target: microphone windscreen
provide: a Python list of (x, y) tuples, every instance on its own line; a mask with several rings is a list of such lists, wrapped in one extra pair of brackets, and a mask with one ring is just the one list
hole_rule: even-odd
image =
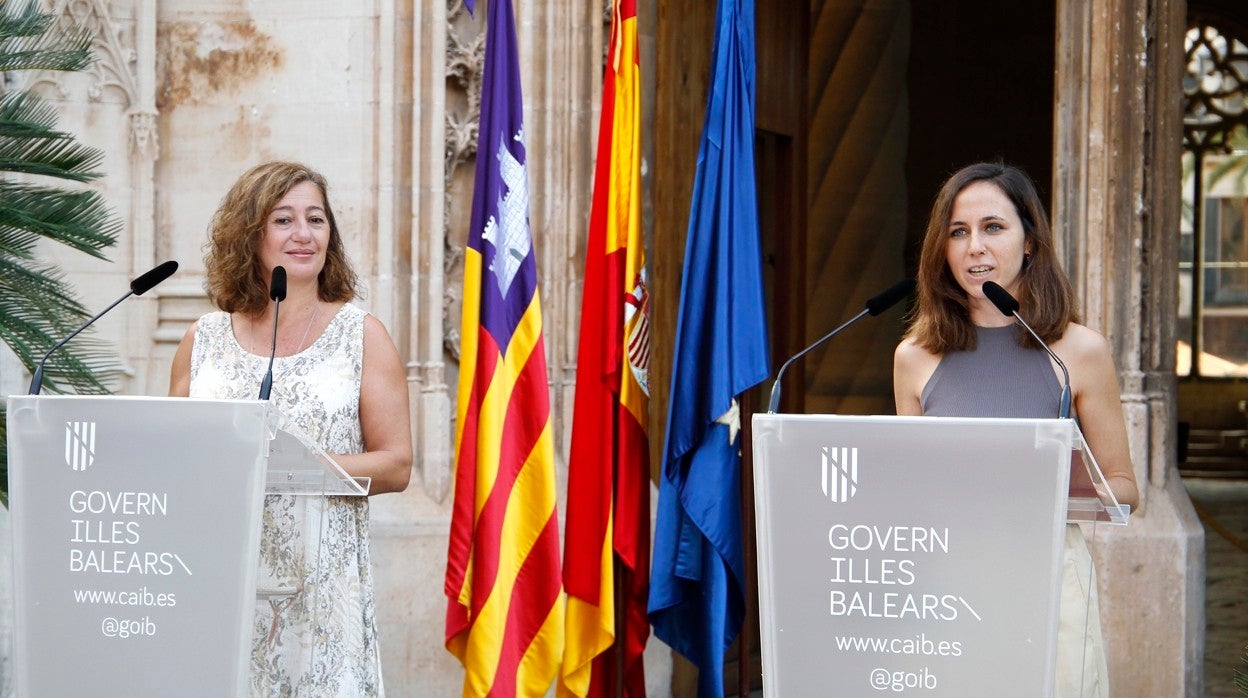
[(169, 260), (148, 271), (131, 281), (130, 288), (133, 294), (137, 295), (141, 295), (162, 282), (175, 273), (179, 266), (177, 261)]
[(1012, 317), (1019, 308), (1019, 303), (1011, 294), (998, 284), (992, 281), (986, 281), (983, 285), (983, 292), (992, 303), (1006, 316)]
[(279, 302), (285, 300), (287, 288), (287, 283), (286, 270), (281, 266), (276, 266), (272, 272), (270, 291), (270, 299)]
[(916, 286), (916, 281), (911, 278), (904, 278), (866, 301), (866, 309), (869, 315), (876, 316), (887, 310), (911, 293)]

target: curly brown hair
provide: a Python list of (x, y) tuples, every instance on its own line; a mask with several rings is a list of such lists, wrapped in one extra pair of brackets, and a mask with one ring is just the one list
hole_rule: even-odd
[[(917, 299), (907, 336), (915, 339), (920, 346), (935, 354), (974, 349), (976, 336), (970, 317), (968, 296), (955, 280), (946, 260), (948, 229), (955, 199), (969, 185), (982, 181), (992, 182), (1014, 204), (1031, 251), (1021, 271), (1018, 299), (1032, 328), (1046, 343), (1059, 339), (1070, 322), (1079, 322), (1072, 286), (1058, 262), (1048, 218), (1031, 179), (1019, 168), (1001, 163), (976, 163), (958, 170), (943, 185), (934, 202), (925, 233), (919, 262)], [(1020, 344), (1039, 347), (1029, 333), (1020, 332)]]
[(239, 177), (223, 198), (212, 218), (204, 259), (206, 275), (205, 288), (210, 300), (224, 312), (261, 313), (269, 302), (268, 281), (265, 277), (258, 252), (264, 237), (267, 216), (294, 186), (306, 181), (315, 184), (319, 189), (330, 228), (325, 263), (318, 277), (318, 297), (325, 302), (351, 301), (357, 294), (357, 277), (349, 262), (329, 199), (327, 182), (321, 174), (301, 164), (286, 162), (268, 162), (251, 168)]

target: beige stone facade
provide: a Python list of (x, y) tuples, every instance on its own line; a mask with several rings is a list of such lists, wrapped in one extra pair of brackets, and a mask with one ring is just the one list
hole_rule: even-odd
[[(131, 278), (168, 258), (182, 264), (176, 277), (103, 319), (97, 332), (116, 346), (126, 369), (117, 380), (118, 393), (164, 395), (172, 354), (188, 325), (209, 308), (202, 286), (202, 251), (208, 219), (227, 187), (248, 166), (271, 159), (299, 160), (325, 173), (349, 253), (368, 293), (359, 303), (383, 321), (405, 358), (416, 449), (412, 484), (406, 492), (374, 499), (372, 531), (385, 681), (392, 696), (456, 695), (463, 672), (442, 645), (445, 604), (442, 587), (449, 522), (462, 251), (469, 219), (483, 22), (470, 17), (458, 0), (383, 0), (366, 4), (326, 0), (53, 0), (54, 11), (95, 28), (99, 61), (81, 75), (29, 75), (30, 83), (61, 106), (61, 127), (106, 152), (100, 189), (126, 225), (108, 263), (49, 247), (47, 257), (63, 267), (90, 308), (119, 296)], [(1077, 231), (1062, 241), (1090, 323), (1115, 341), (1143, 506), (1135, 525), (1098, 545), (1104, 609), (1116, 695), (1199, 695), (1203, 589), (1203, 541), (1174, 466), (1173, 320), (1154, 308), (1174, 308), (1176, 248), (1165, 238), (1178, 221), (1177, 88), (1184, 4), (1164, 0), (1058, 1), (1053, 197), (1055, 229)], [(561, 485), (565, 481), (584, 247), (600, 99), (601, 63), (609, 27), (607, 2), (516, 0), (531, 198)], [(642, 1), (643, 57), (665, 51), (655, 25), (680, 2)], [(672, 660), (666, 648), (652, 639), (646, 659), (653, 696), (671, 695)], [(25, 386), (10, 360), (0, 366), (0, 383), (11, 392)], [(658, 254), (682, 247), (672, 242), (684, 230), (653, 230)], [(900, 268), (897, 240), (881, 247), (884, 267)], [(903, 13), (889, 19), (906, 38), (911, 30)], [(647, 105), (647, 125), (663, 118)], [(862, 5), (829, 1), (811, 7)]]

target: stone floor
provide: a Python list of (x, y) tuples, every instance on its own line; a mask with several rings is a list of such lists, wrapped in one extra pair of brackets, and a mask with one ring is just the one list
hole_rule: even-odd
[(1248, 651), (1248, 479), (1185, 477), (1184, 483), (1205, 526), (1207, 566), (1205, 670), (1205, 694), (1206, 698), (1241, 697), (1245, 695), (1236, 688), (1233, 677), (1236, 670), (1248, 675), (1248, 662), (1244, 658)]

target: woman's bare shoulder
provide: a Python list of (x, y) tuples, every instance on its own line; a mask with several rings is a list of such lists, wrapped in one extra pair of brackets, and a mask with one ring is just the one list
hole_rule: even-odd
[(916, 392), (920, 391), (934, 372), (939, 364), (942, 356), (929, 350), (912, 337), (906, 337), (897, 346), (894, 353), (894, 382), (898, 385), (907, 384)]
[(941, 355), (935, 354), (920, 344), (916, 338), (908, 336), (901, 340), (896, 348), (894, 357), (895, 365), (902, 366), (920, 365), (939, 361)]
[(1054, 350), (1068, 355), (1072, 360), (1081, 361), (1102, 361), (1106, 359), (1112, 359), (1111, 347), (1107, 338), (1099, 332), (1083, 325), (1076, 323), (1069, 323), (1061, 339), (1054, 344)]

